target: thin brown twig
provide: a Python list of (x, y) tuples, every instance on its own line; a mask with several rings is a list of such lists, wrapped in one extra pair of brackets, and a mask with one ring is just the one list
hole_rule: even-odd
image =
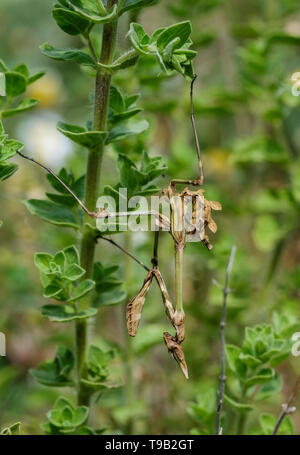
[(39, 166), (45, 170), (55, 178), (70, 194), (77, 202), (84, 211), (86, 213), (90, 216), (94, 218), (95, 218), (95, 213), (88, 210), (84, 204), (68, 186), (56, 175), (52, 169), (47, 167), (34, 159), (25, 155), (19, 151), (17, 151), (17, 154), (23, 158), (32, 162)]
[(154, 237), (153, 256), (151, 262), (153, 266), (154, 267), (158, 267), (158, 253), (159, 235), (159, 230), (156, 230), (154, 236)]
[(289, 398), (287, 403), (283, 404), (282, 405), (282, 410), (279, 416), (273, 431), (271, 435), (276, 435), (283, 421), (286, 416), (295, 412), (296, 411), (296, 407), (292, 405), (300, 388), (300, 375), (299, 375), (293, 390)]
[(198, 158), (199, 174), (199, 183), (201, 186), (204, 182), (203, 164), (202, 163), (200, 145), (198, 136), (195, 122), (194, 109), (193, 94), (194, 84), (197, 78), (197, 75), (195, 74), (191, 82), (190, 91), (191, 111), (191, 119), (192, 125), (195, 141), (197, 154)]
[(234, 259), (236, 251), (236, 247), (237, 246), (233, 245), (231, 251), (226, 270), (224, 287), (222, 288), (223, 296), (222, 314), (221, 318), (220, 327), (221, 336), (220, 334), (221, 342), (221, 374), (219, 380), (219, 390), (217, 407), (216, 418), (216, 435), (222, 435), (221, 418), (224, 392), (225, 388), (226, 380), (226, 353), (225, 348), (226, 344), (225, 333), (226, 322), (227, 306), (227, 297), (230, 292), (229, 285), (229, 281), (230, 273), (232, 269)]
[(95, 239), (96, 241), (99, 239), (105, 240), (106, 241), (110, 243), (119, 249), (125, 254), (131, 258), (148, 272), (151, 270), (151, 269), (144, 264), (137, 258), (132, 254), (129, 252), (116, 242), (111, 239), (110, 239), (99, 234)]

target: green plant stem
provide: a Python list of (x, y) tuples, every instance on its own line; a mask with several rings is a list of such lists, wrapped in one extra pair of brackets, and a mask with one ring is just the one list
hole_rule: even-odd
[(241, 413), (238, 418), (237, 423), (237, 430), (236, 434), (239, 435), (243, 435), (244, 433), (245, 426), (246, 422), (246, 413)]
[[(244, 435), (244, 432), (247, 419), (247, 414), (245, 413), (241, 413), (238, 415), (237, 424), (236, 435)], [(246, 389), (244, 386), (241, 395), (240, 402), (244, 403), (246, 395)]]
[(183, 293), (182, 289), (183, 277), (183, 261), (184, 245), (177, 245), (176, 243), (175, 248), (175, 301), (176, 311), (181, 312), (183, 311)]
[[(96, 131), (104, 131), (106, 130), (109, 95), (111, 80), (111, 74), (99, 69), (96, 76), (94, 116), (93, 129)], [(85, 199), (85, 206), (92, 210), (95, 210), (100, 180), (101, 167), (104, 151), (104, 144), (100, 144), (96, 149), (89, 151), (86, 176)], [(76, 351), (77, 365), (78, 387), (78, 405), (89, 405), (89, 394), (80, 381), (86, 374), (85, 360), (88, 343), (88, 329), (87, 320), (76, 321)], [(104, 64), (109, 64), (112, 62), (115, 48), (117, 29), (117, 20), (104, 25), (103, 29), (100, 62)], [(81, 265), (86, 271), (85, 278), (92, 278), (95, 249), (96, 244), (94, 238), (88, 230), (84, 230), (81, 243)], [(90, 299), (82, 299), (81, 308), (87, 308), (90, 304)], [(107, 7), (109, 9), (117, 3), (117, 0), (108, 0)], [(90, 218), (86, 217), (87, 221)]]

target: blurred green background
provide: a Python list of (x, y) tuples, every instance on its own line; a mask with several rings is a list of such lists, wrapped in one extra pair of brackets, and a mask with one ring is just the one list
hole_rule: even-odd
[[(148, 32), (181, 20), (192, 20), (194, 48), (199, 52), (194, 65), (198, 77), (195, 89), (195, 111), (206, 176), (206, 198), (222, 202), (223, 210), (215, 216), (219, 229), (217, 235), (210, 237), (215, 248), (209, 253), (202, 244), (188, 244), (185, 256), (184, 295), (187, 333), (184, 349), (191, 377), (187, 382), (163, 345), (161, 333), (169, 328), (157, 289), (153, 287), (147, 300), (139, 333), (132, 343), (125, 332), (124, 311), (126, 303), (102, 309), (93, 323), (94, 337), (100, 345), (115, 347), (120, 353), (113, 367), (116, 375), (127, 383), (124, 388), (103, 396), (92, 417), (110, 432), (130, 431), (140, 434), (184, 434), (201, 431), (201, 420), (192, 404), (202, 397), (210, 403), (211, 391), (216, 391), (220, 369), (219, 325), (222, 294), (211, 282), (215, 278), (222, 283), (231, 246), (236, 243), (237, 253), (231, 278), (232, 293), (228, 303), (227, 342), (241, 346), (245, 327), (282, 318), (299, 321), (300, 269), (299, 207), (300, 201), (300, 98), (292, 94), (292, 75), (300, 70), (300, 8), (298, 0), (223, 0), (165, 0), (139, 14), (122, 19), (118, 41), (119, 47), (129, 47), (125, 37), (129, 21), (138, 19)], [(20, 162), (20, 169), (13, 179), (1, 185), (0, 197), (1, 217), (4, 223), (0, 231), (0, 329), (7, 337), (7, 356), (0, 359), (0, 427), (20, 420), (26, 433), (41, 434), (40, 423), (60, 392), (36, 384), (27, 371), (53, 355), (58, 341), (72, 347), (72, 327), (47, 322), (37, 309), (43, 302), (38, 272), (33, 263), (34, 251), (53, 252), (77, 241), (72, 230), (63, 230), (30, 216), (22, 202), (25, 198), (42, 196), (48, 184), (43, 171), (26, 162)], [(57, 170), (64, 164), (78, 176), (85, 172), (85, 151), (73, 149), (73, 145), (55, 130), (57, 120), (83, 124), (92, 116), (89, 95), (93, 90), (93, 79), (72, 64), (50, 61), (39, 52), (39, 45), (47, 41), (58, 47), (76, 46), (78, 38), (65, 35), (56, 25), (51, 16), (52, 0), (0, 0), (0, 55), (10, 67), (25, 61), (33, 72), (45, 70), (47, 75), (31, 86), (29, 96), (40, 101), (38, 108), (26, 115), (7, 120), (5, 124), (11, 136), (26, 142), (26, 152)], [(118, 145), (118, 149), (137, 159), (145, 145), (152, 156), (163, 154), (169, 171), (158, 183), (163, 189), (170, 177), (191, 178), (196, 176), (197, 163), (189, 115), (189, 83), (178, 76), (166, 79), (156, 67), (141, 60), (133, 73), (129, 68), (118, 77), (117, 83), (129, 93), (141, 92), (142, 117), (150, 122), (149, 131), (137, 138)], [(281, 390), (272, 397), (256, 401), (247, 425), (248, 433), (259, 431), (259, 415), (265, 411), (277, 416), (296, 379), (300, 360), (291, 356), (279, 368), (282, 378)], [(112, 262), (120, 265), (122, 278), (126, 279), (125, 289), (131, 297), (137, 292), (144, 278), (144, 271), (108, 244), (102, 244), (98, 249), (98, 259), (105, 264)], [(148, 265), (151, 255), (153, 236), (149, 233), (114, 236)], [(173, 243), (164, 233), (160, 242), (160, 266), (172, 296), (174, 287)], [(104, 160), (102, 185), (118, 182), (115, 150), (109, 149)], [(300, 413), (293, 415), (296, 433), (300, 433)]]

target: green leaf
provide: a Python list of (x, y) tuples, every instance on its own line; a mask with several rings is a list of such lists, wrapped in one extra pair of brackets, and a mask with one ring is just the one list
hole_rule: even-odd
[(73, 35), (84, 34), (90, 25), (90, 22), (84, 18), (76, 12), (65, 8), (61, 8), (56, 5), (52, 12), (53, 17), (58, 25), (62, 30), (68, 34)]
[(132, 125), (128, 125), (120, 124), (116, 126), (110, 131), (106, 140), (106, 144), (110, 144), (111, 143), (120, 141), (125, 139), (131, 136), (143, 133), (145, 131), (148, 129), (149, 123), (145, 120), (142, 121), (133, 123)]
[(77, 264), (71, 264), (63, 270), (62, 278), (67, 280), (70, 281), (75, 281), (81, 278), (86, 272), (84, 269)]
[(34, 76), (29, 77), (27, 82), (28, 84), (29, 85), (35, 82), (41, 78), (45, 75), (45, 72), (39, 72), (33, 75)]
[(272, 33), (269, 38), (268, 43), (269, 44), (278, 44), (276, 43), (283, 44), (299, 46), (300, 44), (300, 37), (298, 36), (294, 36), (286, 33), (280, 32), (276, 33)]
[(128, 34), (132, 44), (135, 49), (140, 53), (145, 55), (154, 54), (155, 54), (155, 49), (154, 47), (149, 49), (150, 42), (150, 38), (149, 36), (141, 25), (137, 23), (131, 23), (130, 25), (130, 29)]
[(126, 12), (127, 11), (134, 9), (144, 8), (145, 7), (154, 5), (159, 0), (126, 0), (125, 2), (120, 9), (119, 12), (120, 15)]
[[(62, 168), (58, 175), (61, 180), (81, 199), (84, 197), (84, 190), (85, 176), (80, 177), (76, 180), (72, 172), (68, 173), (65, 168)], [(71, 197), (69, 193), (63, 185), (56, 179), (51, 175), (47, 173), (47, 179), (50, 183), (53, 188), (60, 193)]]
[[(187, 21), (175, 24), (167, 28), (161, 33), (159, 35), (157, 41), (157, 46), (160, 52), (169, 44), (173, 41), (175, 44), (173, 50), (178, 49), (184, 45), (187, 41), (190, 36), (192, 30), (190, 21)], [(176, 39), (176, 42), (173, 40)]]
[(88, 351), (88, 358), (87, 362), (88, 370), (88, 380), (94, 383), (103, 383), (106, 379), (109, 373), (107, 366), (114, 356), (115, 355), (114, 351), (104, 351), (97, 346), (91, 345)]
[[(264, 435), (272, 435), (272, 433), (275, 427), (277, 420), (277, 418), (270, 414), (264, 413), (259, 418), (260, 425)], [(295, 433), (293, 422), (289, 416), (286, 416), (282, 422), (277, 433), (279, 435), (294, 435)]]
[(44, 43), (40, 48), (42, 53), (47, 56), (55, 60), (71, 61), (78, 64), (90, 66), (96, 68), (96, 63), (93, 58), (89, 55), (79, 50), (75, 49), (58, 49), (53, 47), (48, 43)]
[(264, 383), (262, 385), (259, 390), (256, 394), (255, 397), (255, 401), (264, 400), (274, 395), (278, 395), (282, 389), (283, 381), (281, 377), (278, 373), (275, 373), (275, 375), (271, 380)]
[(191, 29), (191, 25), (189, 21), (179, 23), (166, 28), (161, 28), (155, 31), (150, 38), (141, 25), (133, 22), (130, 26), (129, 36), (133, 46), (138, 53), (146, 55), (155, 55), (163, 71), (168, 74), (175, 70), (187, 78), (192, 78), (194, 74), (192, 63), (192, 59), (196, 56), (196, 52), (189, 49), (192, 43), (190, 39)]
[(76, 246), (72, 245), (63, 249), (63, 252), (65, 256), (67, 265), (68, 264), (79, 264), (80, 259), (78, 250), (77, 250)]
[(123, 302), (126, 296), (126, 293), (119, 289), (123, 283), (113, 277), (114, 273), (118, 271), (119, 267), (114, 265), (106, 267), (101, 264), (99, 261), (94, 264), (93, 278), (95, 282), (95, 288), (96, 292), (95, 294), (94, 305), (97, 307), (114, 305)]
[(21, 423), (19, 422), (16, 423), (10, 426), (3, 429), (0, 434), (3, 435), (19, 435), (20, 433), (20, 427)]
[(107, 136), (107, 132), (88, 131), (84, 128), (77, 126), (73, 125), (69, 125), (62, 122), (58, 122), (57, 127), (58, 131), (59, 131), (74, 142), (86, 148), (93, 149), (99, 145), (103, 143)]
[(250, 405), (245, 403), (240, 403), (238, 402), (234, 399), (225, 394), (224, 395), (224, 399), (226, 403), (227, 403), (237, 411), (242, 413), (251, 411), (253, 408), (254, 407)]
[(84, 424), (88, 417), (89, 412), (89, 408), (85, 406), (79, 406), (75, 408), (69, 401), (62, 397), (59, 397), (56, 401), (52, 410), (47, 413), (47, 416), (51, 424), (61, 430), (65, 430), (68, 432)]
[(213, 418), (213, 421), (215, 416), (216, 400), (216, 393), (212, 388), (208, 388), (197, 396), (197, 402), (189, 405), (187, 410), (189, 415), (200, 425), (209, 425), (209, 423)]
[(24, 112), (29, 110), (35, 107), (38, 103), (38, 101), (33, 99), (25, 99), (21, 101), (16, 107), (8, 109), (2, 111), (2, 117), (5, 118)]
[(109, 107), (110, 108), (109, 115), (109, 122), (112, 126), (120, 122), (125, 121), (143, 111), (139, 108), (135, 108), (129, 109), (129, 107), (125, 105), (125, 99), (122, 94), (116, 87), (112, 86), (110, 90), (110, 94)]
[(127, 294), (124, 291), (117, 289), (111, 291), (100, 293), (95, 297), (94, 305), (98, 308), (106, 306), (111, 306), (116, 305), (122, 303), (125, 299)]
[(96, 24), (102, 24), (110, 22), (117, 17), (117, 5), (114, 5), (110, 12), (105, 15), (101, 14), (102, 12), (99, 8), (99, 3), (95, 0), (68, 0), (69, 3), (74, 9), (77, 12), (83, 17)]
[(18, 167), (16, 164), (8, 164), (0, 163), (0, 181), (3, 181), (9, 178), (10, 177), (17, 171)]
[(80, 406), (76, 408), (74, 412), (72, 422), (75, 427), (78, 427), (84, 424), (88, 417), (89, 411), (90, 410), (86, 407), (84, 406)]
[(29, 75), (29, 70), (26, 64), (19, 64), (21, 65), (17, 65), (13, 70), (14, 73), (18, 73), (25, 77), (26, 81), (28, 79)]
[(124, 98), (121, 92), (117, 87), (111, 85), (110, 89), (109, 106), (113, 111), (117, 113), (121, 113), (125, 111), (125, 103)]
[(241, 351), (242, 350), (238, 347), (234, 345), (226, 345), (226, 356), (229, 368), (234, 372), (236, 372), (236, 363), (239, 358)]
[(15, 156), (17, 151), (21, 151), (24, 147), (24, 145), (22, 142), (11, 139), (7, 139), (9, 140), (5, 140), (4, 144), (0, 150), (0, 162), (11, 158)]
[(76, 218), (72, 211), (66, 208), (52, 202), (44, 200), (31, 199), (23, 202), (31, 214), (36, 215), (46, 221), (56, 225), (67, 227), (71, 227), (75, 229), (79, 228)]
[(50, 263), (52, 262), (53, 258), (53, 256), (47, 253), (35, 253), (34, 259), (34, 263), (39, 270), (43, 273), (47, 273), (49, 271), (50, 267)]
[(269, 368), (264, 368), (266, 369), (261, 370), (253, 376), (248, 379), (247, 379), (245, 383), (246, 387), (250, 387), (257, 384), (261, 384), (265, 382), (269, 381), (274, 377), (275, 373), (273, 369)]
[(69, 378), (69, 374), (74, 367), (75, 361), (73, 353), (68, 349), (64, 347), (60, 346), (57, 349), (56, 356), (54, 361), (46, 361), (39, 365), (37, 369), (31, 369), (30, 373), (39, 383), (47, 386), (56, 387), (65, 387), (74, 385), (73, 380)]
[(0, 59), (0, 70), (5, 73), (9, 71), (8, 67), (6, 65), (2, 59)]
[(135, 109), (128, 110), (122, 113), (121, 113), (114, 115), (110, 118), (110, 122), (114, 125), (120, 122), (127, 120), (132, 117), (136, 115), (142, 111), (144, 109), (138, 108), (133, 108)]
[(41, 309), (43, 316), (48, 318), (51, 322), (70, 322), (76, 320), (84, 319), (92, 317), (97, 314), (97, 309), (93, 308), (89, 308), (85, 310), (77, 312), (75, 308), (67, 305), (57, 304), (51, 304), (49, 305), (44, 305)]
[(85, 385), (86, 387), (91, 389), (95, 391), (102, 391), (119, 388), (122, 387), (122, 383), (116, 384), (104, 382), (98, 382), (90, 380), (85, 379), (81, 379), (81, 383)]
[(82, 281), (72, 294), (71, 299), (70, 297), (69, 302), (75, 302), (82, 298), (83, 297), (92, 290), (93, 290), (95, 286), (95, 282), (93, 280), (87, 279), (83, 281)]
[(135, 65), (139, 57), (139, 55), (134, 49), (130, 49), (117, 58), (113, 63), (109, 64), (104, 64), (100, 62), (98, 62), (98, 66), (103, 69), (105, 69), (111, 72), (115, 72), (122, 69), (126, 69), (127, 68)]
[[(57, 299), (59, 295), (63, 293), (63, 290), (59, 284), (49, 284), (49, 285), (45, 287), (43, 295), (44, 298), (55, 298)], [(58, 300), (60, 300), (59, 298)]]
[(22, 74), (14, 72), (7, 72), (5, 73), (6, 83), (6, 95), (10, 97), (15, 97), (25, 92), (26, 88), (26, 79)]

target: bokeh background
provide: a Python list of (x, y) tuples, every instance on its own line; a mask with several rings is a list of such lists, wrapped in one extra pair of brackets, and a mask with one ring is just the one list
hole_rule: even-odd
[[(241, 346), (245, 327), (286, 317), (296, 321), (300, 319), (300, 252), (299, 223), (300, 183), (300, 98), (292, 94), (292, 75), (300, 69), (300, 8), (298, 0), (194, 0), (165, 0), (139, 14), (123, 18), (118, 39), (120, 48), (129, 46), (125, 37), (129, 21), (138, 19), (148, 32), (176, 21), (191, 19), (194, 47), (199, 52), (194, 64), (198, 77), (195, 89), (195, 109), (206, 178), (207, 199), (221, 201), (224, 210), (215, 216), (220, 231), (212, 239), (215, 248), (209, 253), (202, 244), (188, 244), (185, 255), (184, 290), (187, 333), (184, 349), (191, 377), (187, 382), (163, 345), (162, 332), (169, 329), (157, 289), (153, 287), (145, 305), (139, 334), (133, 342), (128, 339), (125, 329), (124, 310), (126, 303), (102, 309), (93, 324), (94, 337), (100, 345), (117, 348), (119, 355), (114, 363), (114, 373), (126, 383), (122, 389), (103, 396), (92, 417), (110, 432), (131, 432), (141, 434), (184, 434), (201, 431), (201, 412), (197, 421), (197, 400), (212, 405), (220, 371), (219, 325), (222, 293), (211, 281), (216, 279), (223, 283), (227, 259), (232, 245), (236, 244), (237, 252), (231, 279), (232, 292), (228, 304), (227, 341)], [(60, 342), (72, 347), (72, 325), (52, 324), (41, 317), (39, 307), (43, 301), (38, 271), (33, 264), (34, 251), (53, 252), (77, 241), (71, 229), (61, 229), (30, 215), (21, 201), (31, 197), (40, 198), (49, 187), (43, 171), (27, 162), (20, 162), (20, 169), (14, 177), (0, 186), (0, 216), (4, 223), (0, 231), (0, 330), (7, 336), (7, 356), (0, 359), (0, 427), (21, 420), (24, 433), (41, 434), (40, 424), (60, 391), (37, 385), (27, 371), (54, 354), (56, 344)], [(93, 90), (93, 79), (74, 65), (50, 61), (39, 52), (39, 45), (47, 41), (58, 47), (76, 46), (77, 38), (68, 36), (58, 29), (51, 16), (52, 0), (0, 0), (0, 55), (10, 67), (25, 61), (32, 71), (46, 71), (46, 76), (31, 86), (29, 96), (39, 100), (39, 107), (27, 115), (21, 115), (4, 123), (10, 134), (24, 142), (28, 153), (57, 170), (63, 165), (79, 176), (85, 172), (85, 152), (73, 148), (72, 144), (55, 130), (57, 120), (84, 124), (91, 115), (89, 95)], [(141, 62), (134, 71), (126, 69), (116, 81), (129, 93), (141, 92), (142, 117), (150, 122), (150, 131), (117, 147), (137, 159), (145, 146), (152, 155), (162, 154), (168, 166), (168, 173), (157, 182), (163, 189), (170, 177), (195, 178), (197, 165), (189, 114), (189, 83), (178, 76), (165, 79), (158, 69)], [(300, 359), (291, 356), (278, 368), (283, 380), (279, 393), (256, 403), (247, 424), (247, 433), (259, 432), (259, 416), (263, 411), (278, 415), (281, 404), (290, 393), (300, 368)], [(108, 244), (101, 244), (97, 251), (98, 259), (104, 263), (113, 262), (120, 265), (120, 278), (126, 279), (125, 289), (131, 297), (137, 292), (144, 278), (144, 271)], [(114, 238), (124, 244), (146, 263), (150, 262), (153, 237), (149, 232), (133, 235), (118, 235)], [(173, 244), (165, 233), (160, 241), (160, 266), (172, 295), (174, 287)], [(105, 155), (102, 185), (116, 183), (119, 177), (115, 169), (116, 152), (110, 148)], [(300, 413), (293, 415), (296, 433), (300, 433)]]

